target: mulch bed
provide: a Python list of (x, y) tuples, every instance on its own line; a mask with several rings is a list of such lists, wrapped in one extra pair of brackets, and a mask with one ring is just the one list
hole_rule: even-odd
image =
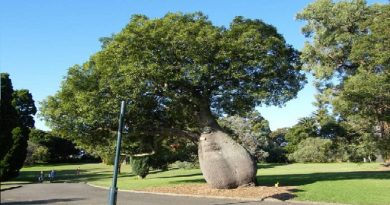
[(194, 184), (190, 185), (178, 185), (166, 187), (160, 187), (148, 188), (141, 191), (149, 192), (168, 193), (188, 195), (207, 196), (227, 197), (232, 198), (245, 198), (249, 199), (262, 200), (267, 198), (271, 198), (281, 200), (288, 200), (294, 198), (295, 196), (293, 193), (296, 188), (292, 186), (276, 187), (259, 186), (253, 187), (242, 187), (235, 189), (211, 189), (208, 185), (204, 184)]

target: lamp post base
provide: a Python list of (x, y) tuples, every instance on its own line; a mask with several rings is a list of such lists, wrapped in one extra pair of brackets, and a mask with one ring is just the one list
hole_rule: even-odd
[(112, 205), (116, 205), (117, 193), (117, 189), (118, 191), (117, 187), (110, 187), (109, 196), (109, 203), (107, 204)]

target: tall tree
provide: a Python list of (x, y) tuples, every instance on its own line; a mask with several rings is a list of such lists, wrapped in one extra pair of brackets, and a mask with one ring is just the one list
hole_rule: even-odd
[[(361, 132), (360, 136), (373, 135), (378, 131), (382, 139), (390, 141), (389, 131), (390, 123), (390, 92), (388, 88), (390, 76), (390, 27), (390, 4), (379, 4), (369, 5), (363, 0), (341, 1), (334, 2), (330, 0), (318, 0), (307, 7), (297, 15), (298, 19), (304, 20), (308, 23), (302, 29), (305, 36), (313, 38), (311, 42), (307, 42), (302, 52), (302, 58), (305, 63), (305, 68), (313, 73), (320, 83), (332, 85), (327, 89), (335, 112), (344, 120), (355, 126), (356, 130)], [(378, 125), (379, 131), (374, 130)]]
[(1, 73), (1, 79), (2, 83), (1, 90), (1, 155), (0, 167), (1, 171), (1, 180), (6, 180), (13, 177), (16, 177), (22, 167), (26, 157), (27, 151), (27, 143), (30, 130), (34, 125), (33, 115), (37, 112), (31, 95), (28, 90), (13, 90), (11, 81), (8, 74)]
[(12, 149), (14, 143), (12, 130), (18, 125), (18, 120), (17, 113), (16, 109), (12, 105), (12, 96), (14, 91), (11, 80), (8, 73), (1, 73), (1, 97), (0, 101), (1, 105), (0, 121), (1, 125), (0, 134), (0, 175), (1, 181), (8, 179), (10, 174), (10, 166), (11, 161), (9, 159), (11, 155), (7, 155)]
[(1, 125), (0, 134), (0, 159), (2, 159), (10, 149), (12, 145), (12, 129), (17, 126), (17, 113), (16, 109), (12, 106), (12, 102), (13, 92), (14, 92), (11, 80), (8, 73), (1, 73), (1, 100), (0, 98), (1, 106), (0, 121)]
[(17, 110), (19, 118), (19, 121), (22, 127), (29, 128), (33, 128), (35, 122), (33, 116), (34, 115), (36, 114), (37, 110), (35, 106), (33, 98), (31, 93), (26, 89), (22, 89), (20, 90), (16, 90), (13, 94), (13, 98), (12, 103), (16, 110)]
[(202, 13), (185, 14), (179, 13), (170, 13), (159, 19), (150, 19), (142, 15), (134, 15), (124, 29), (107, 42), (102, 50), (94, 55), (82, 66), (76, 65), (70, 69), (67, 77), (58, 93), (43, 103), (43, 114), (50, 126), (59, 132), (63, 132), (84, 144), (106, 140), (112, 142), (111, 132), (115, 129), (119, 100), (130, 100), (131, 104), (126, 114), (126, 123), (131, 129), (129, 135), (146, 136), (184, 136), (195, 139), (200, 139), (198, 152), (201, 169), (206, 180), (213, 188), (230, 188), (255, 183), (256, 167), (247, 151), (234, 141), (221, 129), (216, 120), (221, 115), (245, 114), (259, 104), (280, 105), (295, 97), (305, 82), (305, 76), (301, 73), (298, 52), (288, 45), (274, 27), (261, 21), (236, 17), (228, 28), (214, 26)]

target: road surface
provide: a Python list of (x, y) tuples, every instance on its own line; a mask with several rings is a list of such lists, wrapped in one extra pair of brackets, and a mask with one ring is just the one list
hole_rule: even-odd
[[(44, 183), (42, 184), (26, 184), (16, 185), (7, 189), (7, 188), (1, 190), (1, 204), (8, 205), (42, 204), (62, 204), (95, 205), (106, 205), (108, 202), (108, 190), (89, 186), (89, 185), (81, 183)], [(300, 205), (300, 203), (293, 203), (274, 201), (258, 201), (240, 200), (194, 197), (161, 195), (144, 193), (137, 193), (123, 192), (119, 191), (118, 194), (117, 205), (181, 205), (179, 204), (187, 205)], [(309, 203), (301, 203), (306, 205)]]

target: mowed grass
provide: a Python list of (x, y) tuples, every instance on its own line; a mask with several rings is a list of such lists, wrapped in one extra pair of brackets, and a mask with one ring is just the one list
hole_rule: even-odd
[(385, 168), (377, 163), (364, 164), (344, 163), (330, 163), (328, 164), (301, 164), (279, 165), (259, 165), (265, 169), (258, 169), (258, 180), (261, 185), (271, 186), (275, 181), (280, 183), (281, 186), (297, 186), (294, 200), (311, 201), (365, 205), (390, 205), (390, 170)]
[[(321, 163), (317, 164), (259, 164), (258, 174), (257, 178), (260, 186), (274, 186), (275, 183), (279, 182), (279, 186), (296, 186), (294, 200), (326, 202), (365, 205), (383, 205), (390, 204), (390, 171), (377, 163), (367, 163), (363, 164), (347, 163), (334, 163), (324, 164)], [(28, 183), (36, 183), (40, 171), (44, 171), (47, 175), (52, 168), (57, 171), (56, 183), (69, 182), (86, 182), (95, 185), (106, 187), (111, 187), (113, 167), (102, 164), (62, 164), (60, 165), (40, 165), (23, 168), (19, 177), (10, 182), (2, 183), (2, 189), (13, 184)], [(132, 174), (130, 166), (124, 165), (118, 179), (118, 188), (125, 190), (141, 190), (149, 187), (168, 186), (179, 184), (206, 183), (199, 169), (192, 169), (188, 170), (180, 169), (171, 169), (168, 171), (153, 171), (144, 179), (140, 179)], [(82, 173), (77, 176), (75, 171), (79, 167)]]

